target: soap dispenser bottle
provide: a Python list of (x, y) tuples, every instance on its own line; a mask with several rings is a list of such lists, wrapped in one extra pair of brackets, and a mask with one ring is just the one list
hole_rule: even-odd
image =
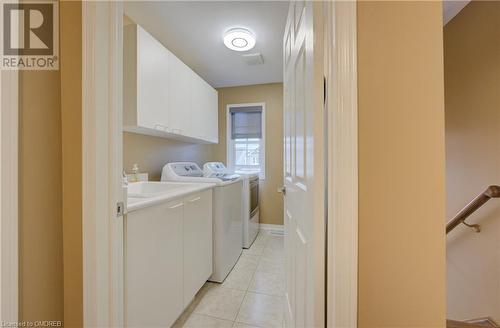
[(139, 182), (139, 168), (138, 164), (134, 164), (132, 169), (133, 177), (134, 182)]

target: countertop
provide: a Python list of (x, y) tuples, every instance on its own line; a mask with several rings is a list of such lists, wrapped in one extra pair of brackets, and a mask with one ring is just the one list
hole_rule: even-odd
[(193, 193), (199, 192), (213, 188), (217, 185), (214, 183), (185, 183), (186, 186), (177, 190), (174, 190), (160, 194), (157, 196), (145, 198), (141, 198), (127, 197), (127, 213), (129, 213), (137, 210), (173, 200), (177, 198), (183, 197)]

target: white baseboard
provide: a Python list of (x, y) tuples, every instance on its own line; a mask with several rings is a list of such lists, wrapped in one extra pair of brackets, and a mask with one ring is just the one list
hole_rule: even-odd
[(261, 222), (260, 227), (261, 230), (270, 231), (274, 231), (283, 233), (284, 231), (284, 227), (283, 225), (269, 224), (262, 224)]

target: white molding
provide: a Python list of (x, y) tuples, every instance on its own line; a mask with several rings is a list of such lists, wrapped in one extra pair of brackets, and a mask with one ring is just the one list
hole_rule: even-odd
[(234, 162), (233, 153), (234, 143), (231, 137), (231, 116), (229, 111), (231, 107), (239, 107), (258, 106), (262, 106), (262, 139), (261, 143), (262, 159), (264, 166), (263, 171), (259, 175), (260, 180), (266, 180), (266, 102), (258, 102), (256, 103), (244, 103), (226, 104), (226, 109), (226, 164), (229, 170), (234, 171)]
[(284, 225), (268, 224), (266, 224), (260, 223), (259, 226), (261, 230), (267, 231), (271, 231), (284, 232)]
[(124, 297), (123, 287), (124, 283), (123, 260), (123, 218), (116, 218), (116, 203), (124, 200), (121, 184), (122, 160), (122, 51), (123, 3), (110, 1), (103, 2), (83, 1), (82, 6), (82, 53), (83, 137), (83, 262), (83, 315), (85, 327), (124, 327)]
[(18, 266), (19, 262), (18, 241), (18, 98), (18, 71), (9, 71), (3, 70), (1, 74), (0, 85), (0, 149), (0, 180), (1, 184), (0, 193), (0, 273), (0, 322), (13, 323), (18, 322)]
[(327, 326), (357, 328), (358, 276), (358, 139), (357, 86), (357, 56), (356, 1), (338, 1), (325, 3), (325, 66), (327, 82), (328, 134), (329, 153), (328, 158), (328, 228), (327, 301)]

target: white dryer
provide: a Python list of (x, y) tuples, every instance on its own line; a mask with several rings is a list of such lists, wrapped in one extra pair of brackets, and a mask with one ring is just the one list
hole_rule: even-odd
[[(254, 241), (259, 231), (260, 216), (259, 209), (259, 173), (243, 173), (237, 172), (237, 175), (241, 176), (243, 180), (242, 205), (243, 229), (242, 233), (243, 235), (243, 241), (242, 248), (249, 248)], [(219, 162), (209, 162), (204, 164), (204, 170), (205, 176), (212, 176), (218, 174), (235, 174), (227, 169), (223, 163)]]
[(209, 280), (216, 282), (223, 282), (226, 277), (234, 266), (242, 252), (242, 212), (241, 208), (242, 180), (239, 175), (231, 174), (221, 174), (210, 176), (205, 176), (203, 172), (196, 163), (186, 162), (167, 163), (163, 168), (161, 179), (163, 181), (207, 183), (216, 183), (213, 194), (213, 272)]

